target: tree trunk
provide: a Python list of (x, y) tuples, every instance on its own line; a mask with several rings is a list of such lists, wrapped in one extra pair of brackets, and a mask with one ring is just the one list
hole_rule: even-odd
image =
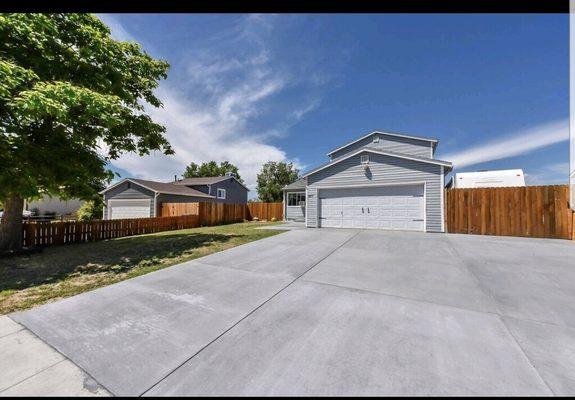
[(0, 224), (0, 251), (17, 250), (22, 248), (22, 240), (23, 232), (22, 216), (24, 204), (24, 199), (16, 195), (7, 197), (4, 201), (4, 210)]

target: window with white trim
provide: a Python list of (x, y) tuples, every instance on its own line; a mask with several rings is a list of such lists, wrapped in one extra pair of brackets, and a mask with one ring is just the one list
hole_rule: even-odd
[(376, 134), (373, 138), (373, 143), (379, 143), (380, 139), (381, 138), (377, 135)]
[(365, 155), (361, 155), (361, 163), (364, 164), (370, 163), (369, 162), (369, 155), (367, 154), (363, 154)]
[(218, 188), (217, 191), (217, 198), (220, 199), (225, 199), (226, 197), (226, 190), (224, 189)]
[(305, 193), (288, 193), (288, 206), (305, 206)]

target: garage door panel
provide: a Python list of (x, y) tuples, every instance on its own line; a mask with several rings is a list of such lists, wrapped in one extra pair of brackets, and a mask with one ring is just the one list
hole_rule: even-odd
[(108, 203), (110, 219), (119, 219), (142, 218), (146, 218), (150, 217), (150, 199), (128, 199), (126, 200), (110, 200)]
[(320, 226), (329, 227), (411, 230), (424, 231), (424, 200), (423, 196), (424, 190), (423, 185), (414, 185), (412, 186), (369, 187), (349, 189), (320, 189)]

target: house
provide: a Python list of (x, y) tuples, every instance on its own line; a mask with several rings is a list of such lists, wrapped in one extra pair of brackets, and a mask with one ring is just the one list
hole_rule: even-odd
[(524, 172), (520, 169), (512, 169), (508, 170), (497, 170), (455, 173), (447, 185), (447, 188), (470, 188), (493, 187), (518, 187), (525, 186)]
[(233, 204), (246, 204), (249, 189), (236, 178), (231, 172), (223, 176), (211, 177), (189, 178), (167, 182), (161, 182), (131, 178), (127, 178), (111, 186), (100, 192), (104, 198), (104, 219), (139, 218), (161, 216), (161, 208), (163, 203), (180, 203), (211, 202)]
[(28, 201), (25, 201), (24, 205), (24, 209), (31, 212), (35, 215), (39, 216), (48, 214), (59, 215), (72, 215), (76, 213), (85, 201), (80, 199), (74, 198), (65, 200), (58, 197), (54, 197), (47, 195), (43, 195), (42, 198)]
[(285, 204), (284, 216), (288, 220), (304, 220), (306, 227), (357, 228), (426, 231), (427, 232), (444, 232), (444, 177), (452, 168), (452, 163), (434, 158), (438, 139), (388, 132), (374, 131), (328, 153), (329, 161), (305, 174), (297, 181), (283, 188)]

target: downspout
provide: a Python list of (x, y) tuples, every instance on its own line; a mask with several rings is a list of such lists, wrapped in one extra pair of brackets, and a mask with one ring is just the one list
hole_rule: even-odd
[(154, 199), (154, 217), (157, 217), (158, 208), (157, 201), (157, 197), (158, 197), (160, 193), (159, 192), (155, 192)]

